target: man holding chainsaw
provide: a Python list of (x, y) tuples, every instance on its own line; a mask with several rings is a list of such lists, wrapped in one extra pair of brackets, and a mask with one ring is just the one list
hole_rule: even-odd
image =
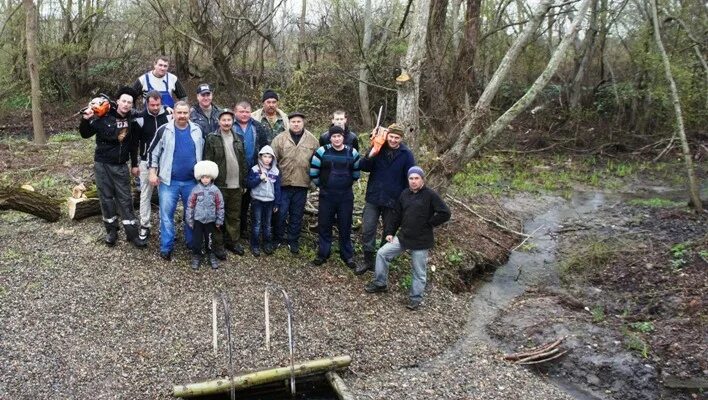
[[(138, 136), (133, 130), (130, 119), (136, 93), (129, 86), (118, 90), (116, 104), (112, 105), (106, 97), (95, 98), (83, 112), (79, 130), (82, 138), (89, 138), (96, 135), (96, 146), (94, 160), (95, 181), (99, 197), (103, 220), (106, 231), (105, 243), (109, 246), (115, 245), (119, 226), (118, 215), (120, 213), (127, 240), (139, 248), (146, 247), (146, 241), (139, 238), (138, 229), (138, 221), (134, 213), (130, 182), (130, 174), (137, 176), (139, 172), (138, 163)], [(131, 169), (126, 165), (130, 159)]]
[(381, 217), (384, 227), (390, 219), (398, 197), (408, 184), (407, 173), (409, 169), (415, 165), (415, 160), (412, 152), (402, 142), (404, 131), (403, 127), (395, 123), (386, 128), (375, 128), (371, 137), (382, 134), (386, 137), (386, 141), (379, 152), (373, 155), (369, 152), (360, 162), (361, 171), (370, 172), (369, 176), (362, 219), (362, 241), (364, 256), (364, 263), (358, 265), (355, 274), (360, 275), (369, 270), (373, 270), (378, 248), (376, 241), (378, 222)]

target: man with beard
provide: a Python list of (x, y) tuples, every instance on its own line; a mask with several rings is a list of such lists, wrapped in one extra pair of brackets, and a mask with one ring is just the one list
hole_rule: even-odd
[[(189, 121), (189, 104), (184, 101), (180, 101), (175, 104), (174, 111), (174, 120), (164, 125), (157, 130), (148, 152), (148, 162), (150, 167), (149, 178), (150, 184), (159, 188), (160, 216), (160, 256), (166, 260), (170, 261), (174, 247), (175, 229), (174, 216), (178, 201), (181, 197), (183, 207), (186, 211), (186, 203), (192, 190), (196, 184), (194, 177), (194, 167), (197, 162), (202, 160), (204, 141), (200, 128)], [(184, 223), (185, 240), (187, 247), (191, 247), (192, 237), (192, 228)]]
[[(83, 114), (79, 129), (81, 136), (86, 139), (96, 135), (96, 147), (94, 157), (94, 166), (96, 185), (98, 191), (103, 221), (106, 231), (105, 243), (111, 247), (117, 242), (118, 213), (120, 213), (127, 240), (139, 248), (146, 247), (146, 242), (140, 239), (138, 233), (138, 222), (134, 213), (130, 182), (131, 173), (135, 176), (139, 175), (138, 160), (138, 138), (131, 126), (130, 116), (134, 103), (135, 93), (129, 86), (118, 90), (116, 106), (112, 108), (108, 99), (95, 98)], [(130, 159), (131, 169), (126, 163)]]

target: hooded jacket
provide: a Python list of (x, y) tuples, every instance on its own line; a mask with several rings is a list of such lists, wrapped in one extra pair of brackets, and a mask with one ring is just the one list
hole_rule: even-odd
[[(130, 158), (131, 167), (137, 167), (138, 163), (138, 135), (134, 132), (130, 115), (123, 117), (119, 115), (112, 106), (107, 115), (100, 118), (81, 119), (79, 131), (82, 138), (89, 138), (96, 135), (96, 147), (94, 155), (94, 161), (109, 164), (125, 164)], [(125, 131), (126, 135), (121, 140), (119, 135)]]
[(138, 149), (140, 158), (143, 161), (147, 161), (147, 157), (148, 149), (153, 139), (158, 128), (172, 120), (172, 113), (167, 111), (163, 105), (156, 116), (152, 114), (146, 108), (135, 116), (133, 121), (134, 129), (138, 137), (139, 145)]
[(281, 193), (280, 183), (281, 183), (280, 171), (277, 167), (277, 159), (273, 150), (270, 146), (266, 145), (259, 151), (259, 157), (264, 154), (269, 154), (273, 156), (273, 160), (270, 169), (264, 171), (266, 176), (266, 180), (261, 180), (261, 175), (262, 169), (259, 162), (249, 170), (246, 186), (251, 189), (250, 193), (252, 198), (263, 202), (269, 202), (274, 201), (276, 205), (280, 203)]

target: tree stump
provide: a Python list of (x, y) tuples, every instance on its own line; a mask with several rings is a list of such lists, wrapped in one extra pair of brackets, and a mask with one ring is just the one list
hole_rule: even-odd
[(14, 210), (34, 215), (49, 222), (55, 222), (59, 220), (61, 214), (60, 211), (59, 202), (49, 197), (33, 191), (22, 188), (0, 187), (0, 210)]
[(100, 201), (96, 198), (70, 198), (67, 200), (68, 212), (69, 218), (73, 220), (80, 220), (92, 216), (101, 214)]

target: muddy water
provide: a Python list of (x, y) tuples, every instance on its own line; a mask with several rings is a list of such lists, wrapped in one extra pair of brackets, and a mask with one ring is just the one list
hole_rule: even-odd
[[(477, 289), (471, 305), (471, 313), (462, 338), (444, 354), (432, 363), (443, 363), (465, 353), (466, 349), (482, 341), (494, 346), (499, 345), (487, 334), (487, 327), (495, 318), (499, 312), (530, 287), (541, 286), (553, 288), (559, 286), (559, 277), (556, 265), (557, 236), (561, 233), (565, 225), (580, 221), (592, 221), (593, 225), (601, 227), (612, 225), (612, 219), (601, 220), (599, 210), (606, 210), (631, 198), (644, 198), (659, 197), (676, 201), (683, 201), (686, 197), (686, 192), (658, 186), (646, 188), (630, 193), (610, 193), (586, 191), (575, 191), (569, 200), (553, 196), (535, 197), (521, 195), (506, 201), (504, 206), (520, 215), (525, 216), (524, 232), (533, 236), (524, 245), (533, 251), (512, 251), (507, 263), (496, 270), (491, 278)], [(598, 399), (583, 388), (557, 379), (556, 384), (575, 399)], [(703, 187), (703, 195), (708, 194), (708, 187)]]

